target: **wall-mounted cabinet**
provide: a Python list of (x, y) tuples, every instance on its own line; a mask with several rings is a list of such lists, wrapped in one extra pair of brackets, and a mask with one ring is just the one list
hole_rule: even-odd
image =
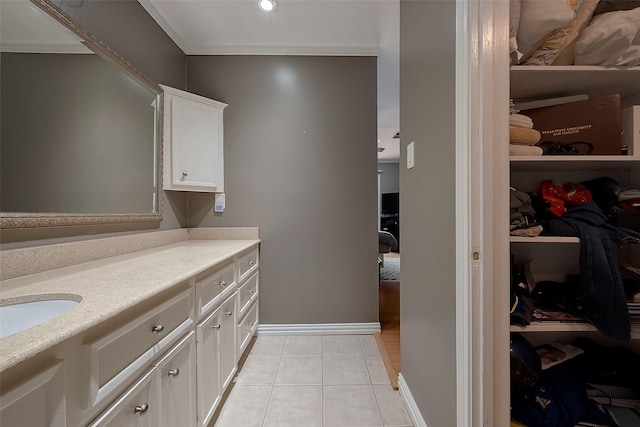
[(187, 92), (161, 85), (164, 91), (163, 181), (163, 190), (207, 192), (224, 192), (223, 110), (228, 105), (217, 101)]

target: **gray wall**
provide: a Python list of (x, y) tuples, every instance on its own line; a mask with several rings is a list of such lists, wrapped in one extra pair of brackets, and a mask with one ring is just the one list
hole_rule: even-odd
[(230, 104), (224, 111), (226, 211), (222, 215), (213, 213), (213, 196), (206, 194), (188, 194), (190, 226), (259, 226), (262, 240), (260, 282), (261, 289), (260, 320), (263, 324), (363, 322), (377, 321), (378, 310), (376, 212), (377, 197), (376, 108), (376, 58), (370, 57), (219, 56), (196, 56), (188, 58), (188, 91)]
[[(181, 89), (185, 88), (186, 75), (185, 71), (186, 56), (164, 32), (136, 0), (109, 0), (71, 1), (53, 0), (69, 15), (104, 43), (122, 56), (139, 70), (157, 83), (161, 83)], [(1, 236), (4, 249), (54, 243), (91, 237), (96, 234), (130, 232), (129, 230), (139, 228), (139, 224), (132, 227), (124, 226), (85, 227), (81, 228), (70, 227), (42, 230), (12, 230), (2, 231)], [(165, 193), (161, 199), (163, 210), (163, 219), (159, 229), (169, 229), (178, 228), (186, 224), (186, 198), (184, 193)]]
[(455, 65), (456, 1), (412, 1), (402, 0), (400, 7), (401, 30), (400, 37), (400, 113), (401, 159), (406, 158), (406, 145), (415, 140), (415, 167), (408, 171), (401, 161), (400, 179), (401, 197), (402, 283), (401, 296), (401, 353), (402, 373), (428, 427), (447, 427), (456, 425), (456, 362), (455, 245)]
[(378, 170), (383, 172), (380, 175), (380, 194), (389, 193), (394, 193), (399, 192), (399, 163), (378, 163)]

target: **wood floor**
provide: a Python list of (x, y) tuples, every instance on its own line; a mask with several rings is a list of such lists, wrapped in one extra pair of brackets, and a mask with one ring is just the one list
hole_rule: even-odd
[[(401, 368), (400, 361), (400, 281), (380, 281), (379, 296), (379, 318), (381, 326), (381, 333), (375, 335), (388, 373), (394, 389), (397, 389), (397, 378)], [(399, 257), (398, 253), (385, 254), (385, 257)]]

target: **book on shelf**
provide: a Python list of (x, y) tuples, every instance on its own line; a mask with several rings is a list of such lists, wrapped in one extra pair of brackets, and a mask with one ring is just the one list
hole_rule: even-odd
[[(588, 95), (584, 94), (575, 95), (559, 97), (530, 100), (514, 100), (514, 107), (516, 110), (523, 111), (532, 109), (545, 107), (563, 104), (571, 102), (586, 100), (588, 99)], [(528, 115), (525, 112), (524, 115)]]
[(544, 370), (563, 362), (583, 353), (585, 352), (577, 347), (567, 344), (557, 343), (551, 343), (542, 345), (535, 348), (536, 351), (540, 357), (542, 370)]

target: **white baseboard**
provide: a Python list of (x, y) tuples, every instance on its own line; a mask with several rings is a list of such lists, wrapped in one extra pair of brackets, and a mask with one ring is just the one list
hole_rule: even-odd
[(421, 414), (404, 378), (401, 372), (398, 376), (398, 387), (400, 395), (409, 413), (411, 419), (415, 427), (428, 427), (424, 419)]
[(340, 323), (318, 324), (260, 324), (257, 331), (258, 335), (330, 335), (349, 334), (359, 335), (379, 333), (381, 330), (380, 322), (372, 322), (370, 323)]

